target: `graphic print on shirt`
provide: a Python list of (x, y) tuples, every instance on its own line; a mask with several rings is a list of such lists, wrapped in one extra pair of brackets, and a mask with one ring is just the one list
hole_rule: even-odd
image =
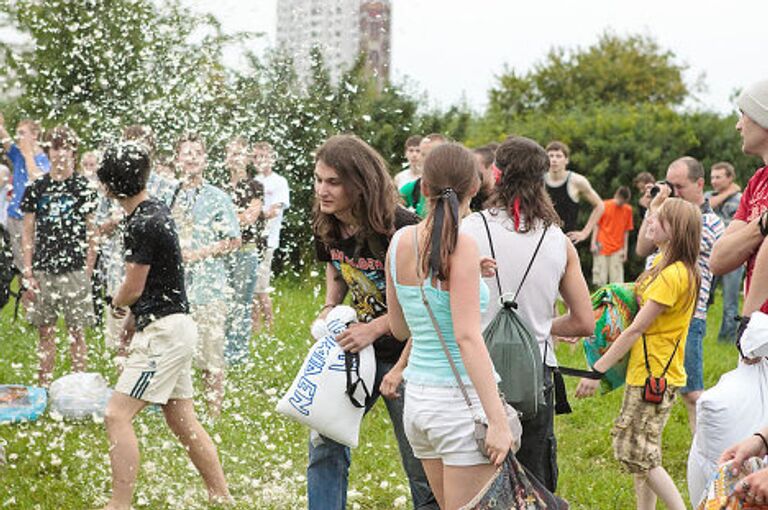
[(360, 322), (369, 322), (387, 312), (387, 308), (384, 296), (384, 291), (386, 282), (383, 263), (375, 259), (362, 257), (357, 259), (345, 257), (341, 250), (331, 250), (332, 263), (342, 276), (351, 294), (353, 304)]

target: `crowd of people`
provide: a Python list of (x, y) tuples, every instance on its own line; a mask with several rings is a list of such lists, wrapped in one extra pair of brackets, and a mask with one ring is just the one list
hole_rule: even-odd
[[(437, 133), (406, 140), (407, 168), (393, 176), (377, 151), (354, 135), (332, 135), (315, 153), (312, 229), (318, 261), (325, 264), (325, 300), (318, 319), (349, 298), (359, 320), (336, 338), (342, 349), (354, 353), (374, 345), (377, 376), (367, 410), (383, 395), (416, 509), (460, 509), (475, 499), (512, 451), (530, 475), (552, 494), (557, 491), (558, 471), (554, 416), (568, 407), (554, 340), (573, 342), (594, 332), (592, 304), (576, 245), (587, 242), (593, 257), (592, 284), (623, 283), (635, 216), (629, 185), (619, 186), (612, 198), (602, 200), (585, 176), (569, 170), (570, 147), (557, 140), (543, 146), (520, 135), (471, 150)], [(63, 315), (74, 372), (87, 370), (86, 328), (103, 324), (105, 344), (114, 351), (119, 378), (105, 415), (112, 469), (112, 496), (106, 509), (130, 509), (140, 458), (131, 419), (147, 405), (158, 405), (204, 480), (212, 502), (232, 502), (214, 444), (194, 414), (192, 381), (196, 366), (202, 379), (207, 412), (212, 419), (221, 415), (226, 371), (248, 360), (253, 334), (272, 325), (271, 268), (285, 210), (290, 206), (289, 182), (273, 170), (277, 155), (269, 144), (236, 137), (225, 146), (228, 181), (219, 187), (206, 180), (207, 152), (204, 140), (193, 132), (180, 135), (171, 158), (157, 156), (153, 133), (143, 125), (126, 126), (120, 141), (78, 157), (78, 134), (62, 125), (44, 133), (34, 120), (21, 120), (11, 138), (0, 116), (0, 134), (9, 166), (0, 166), (0, 218), (10, 240), (28, 321), (38, 330), (38, 385), (50, 386), (56, 357), (56, 323)], [(723, 286), (723, 314), (718, 339), (735, 343), (746, 320), (736, 320), (745, 272), (743, 317), (768, 308), (768, 166), (756, 171), (742, 193), (730, 162), (720, 162), (710, 168), (711, 191), (705, 192), (706, 171), (697, 159), (684, 155), (670, 162), (662, 179), (646, 172), (634, 178), (640, 223), (634, 255), (645, 260), (645, 269), (634, 282), (640, 312), (577, 385), (575, 397), (592, 397), (604, 372), (628, 355), (625, 396), (611, 434), (615, 457), (634, 477), (637, 509), (655, 509), (657, 497), (670, 509), (686, 509), (682, 495), (662, 464), (661, 435), (679, 393), (686, 406), (692, 432), (696, 427), (696, 402), (704, 390), (703, 350), (707, 313), (717, 283)], [(499, 377), (484, 342), (483, 331), (498, 314), (508, 293), (515, 293), (515, 308), (531, 330), (542, 359), (544, 398), (534, 418), (523, 420), (521, 437), (514, 436), (497, 389)], [(310, 510), (345, 509), (351, 449), (322, 435), (312, 435), (308, 444), (307, 497)], [(738, 98), (743, 151), (768, 161), (768, 80), (748, 86)], [(750, 504), (768, 504), (768, 471), (758, 471), (743, 481), (739, 492)], [(723, 460), (768, 454), (765, 429), (723, 453)], [(473, 430), (477, 411), (488, 428), (479, 450)], [(580, 224), (582, 202), (591, 207), (585, 224)]]

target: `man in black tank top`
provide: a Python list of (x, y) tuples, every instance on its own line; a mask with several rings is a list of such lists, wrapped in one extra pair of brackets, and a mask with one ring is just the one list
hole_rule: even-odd
[[(603, 213), (604, 207), (603, 202), (585, 177), (567, 169), (569, 154), (569, 148), (563, 142), (553, 141), (548, 144), (546, 150), (550, 160), (550, 167), (545, 179), (546, 187), (555, 208), (563, 223), (563, 230), (572, 242), (576, 244), (588, 238)], [(578, 222), (579, 204), (582, 199), (592, 204), (592, 211), (586, 224), (583, 229), (578, 230)]]

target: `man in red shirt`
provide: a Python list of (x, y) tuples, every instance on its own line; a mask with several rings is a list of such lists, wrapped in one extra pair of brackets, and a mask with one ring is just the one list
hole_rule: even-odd
[(768, 314), (768, 250), (765, 239), (768, 234), (768, 80), (764, 80), (747, 87), (736, 100), (742, 115), (735, 126), (742, 136), (742, 149), (744, 153), (761, 157), (765, 165), (754, 173), (743, 193), (738, 209), (724, 235), (714, 246), (710, 262), (712, 271), (716, 275), (726, 274), (747, 262), (746, 291), (746, 298), (743, 305), (742, 315), (746, 316), (759, 309)]
[(593, 261), (593, 284), (599, 287), (611, 282), (618, 283), (624, 283), (624, 264), (627, 260), (628, 254), (628, 242), (629, 232), (634, 229), (632, 208), (628, 203), (631, 196), (629, 188), (621, 185), (616, 192), (613, 199), (604, 200), (604, 212), (592, 233), (591, 250), (594, 256)]

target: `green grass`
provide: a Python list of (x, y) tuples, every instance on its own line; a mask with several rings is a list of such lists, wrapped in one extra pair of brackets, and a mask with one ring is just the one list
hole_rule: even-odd
[[(204, 409), (197, 407), (216, 442), (238, 509), (289, 509), (305, 507), (305, 478), (308, 430), (274, 412), (275, 404), (296, 373), (309, 345), (309, 326), (322, 301), (320, 281), (311, 279), (300, 282), (279, 282), (280, 291), (275, 296), (277, 322), (272, 336), (261, 335), (253, 340), (253, 361), (243, 368), (230, 372), (223, 416), (215, 424), (206, 419)], [(109, 466), (106, 435), (102, 424), (89, 422), (58, 422), (47, 416), (33, 423), (0, 426), (0, 442), (5, 444), (9, 464), (0, 470), (0, 508), (29, 509), (71, 509), (96, 508), (105, 502), (109, 491)], [(560, 467), (560, 494), (570, 501), (574, 510), (606, 510), (635, 508), (631, 477), (622, 473), (612, 455), (609, 431), (620, 405), (621, 391), (602, 397), (579, 401), (571, 398), (574, 414), (557, 417)], [(135, 422), (141, 445), (142, 463), (134, 504), (136, 509), (208, 509), (202, 483), (181, 447), (165, 427), (161, 413), (145, 409)], [(353, 452), (349, 504), (350, 509), (386, 509), (410, 506), (408, 491), (385, 406), (378, 404), (363, 422), (360, 447)], [(21, 320), (13, 322), (11, 307), (7, 307), (0, 316), (0, 383), (34, 383), (36, 333)], [(674, 410), (664, 434), (664, 463), (683, 494), (687, 495), (685, 472), (690, 439), (685, 411), (681, 402)], [(705, 383), (710, 388), (722, 373), (736, 366), (736, 349), (715, 342), (720, 313), (719, 299), (710, 311), (708, 333), (705, 342)], [(117, 378), (99, 335), (89, 334), (91, 368), (104, 374), (113, 384)], [(562, 344), (557, 350), (561, 363), (576, 366), (584, 361), (580, 348)], [(55, 376), (66, 374), (69, 362), (62, 342)], [(568, 378), (569, 391), (573, 391), (576, 381)]]

